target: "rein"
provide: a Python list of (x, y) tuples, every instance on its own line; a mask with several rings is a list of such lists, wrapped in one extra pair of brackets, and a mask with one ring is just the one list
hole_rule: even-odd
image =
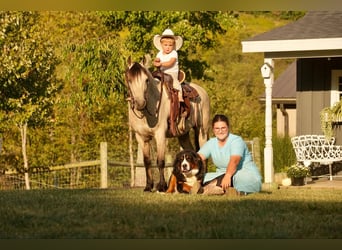
[(159, 100), (156, 112), (157, 115), (156, 116), (158, 120), (159, 116), (159, 112), (161, 104), (162, 95), (163, 93), (164, 81), (163, 76), (160, 82), (161, 86), (160, 85), (161, 90), (160, 88), (160, 93)]

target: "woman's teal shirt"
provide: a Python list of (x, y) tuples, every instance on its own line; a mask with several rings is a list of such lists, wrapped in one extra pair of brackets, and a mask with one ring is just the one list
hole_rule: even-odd
[(239, 191), (248, 192), (248, 193), (255, 192), (259, 192), (261, 189), (261, 182), (262, 178), (258, 168), (254, 162), (247, 146), (244, 140), (240, 136), (229, 133), (228, 139), (223, 147), (219, 147), (218, 141), (216, 137), (212, 138), (205, 143), (198, 152), (204, 156), (207, 159), (211, 157), (213, 162), (216, 167), (216, 172), (207, 172), (204, 179), (204, 183), (208, 182), (225, 173), (229, 162), (232, 155), (237, 155), (241, 156), (241, 159), (238, 166), (237, 165), (237, 170), (233, 177), (233, 184), (235, 188)]

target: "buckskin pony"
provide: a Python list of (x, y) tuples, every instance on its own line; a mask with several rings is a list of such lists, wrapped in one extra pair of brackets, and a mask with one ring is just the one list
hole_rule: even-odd
[[(152, 74), (144, 64), (145, 60), (141, 62), (132, 62), (130, 56), (127, 62), (127, 68), (125, 72), (125, 83), (128, 89), (128, 101), (130, 102), (129, 117), (129, 122), (138, 143), (142, 150), (144, 166), (146, 173), (146, 184), (144, 191), (151, 192), (154, 187), (151, 165), (150, 145), (153, 138), (155, 138), (157, 155), (157, 167), (159, 171), (159, 182), (155, 188), (160, 192), (165, 192), (167, 188), (167, 184), (164, 175), (165, 160), (166, 142), (167, 138), (177, 137), (180, 145), (184, 149), (192, 149), (197, 151), (208, 139), (210, 112), (210, 107), (209, 96), (203, 88), (194, 83), (182, 83), (195, 89), (198, 95), (190, 100), (190, 113), (186, 119), (183, 132), (178, 130), (176, 134), (170, 133), (170, 116), (171, 112), (170, 95), (168, 88), (163, 82), (154, 78)], [(194, 132), (194, 147), (191, 141), (190, 131), (192, 128)]]

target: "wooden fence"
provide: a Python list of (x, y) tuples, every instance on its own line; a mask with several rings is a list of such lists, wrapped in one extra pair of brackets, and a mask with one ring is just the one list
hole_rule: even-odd
[[(33, 168), (29, 173), (30, 185), (30, 189), (61, 189), (100, 188), (102, 189), (120, 187), (140, 187), (145, 186), (145, 170), (142, 161), (142, 157), (138, 156), (142, 153), (138, 151), (137, 163), (133, 161), (131, 156), (130, 162), (117, 161), (108, 159), (107, 150), (107, 142), (100, 143), (100, 160), (94, 160), (68, 164), (60, 166), (56, 166), (40, 168)], [(0, 190), (25, 189), (24, 174), (16, 171), (6, 171), (0, 174)], [(252, 154), (254, 160), (260, 169), (261, 164), (259, 139), (255, 137), (252, 141), (246, 141)], [(168, 180), (172, 170), (172, 156), (169, 155), (166, 159), (165, 179)], [(158, 176), (155, 162), (152, 166), (154, 174), (155, 182), (158, 182)]]

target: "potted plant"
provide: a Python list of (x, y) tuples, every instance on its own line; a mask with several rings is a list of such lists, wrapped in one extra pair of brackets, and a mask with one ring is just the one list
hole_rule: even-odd
[(321, 129), (324, 135), (329, 139), (334, 136), (333, 125), (333, 123), (337, 123), (342, 121), (342, 100), (333, 105), (332, 107), (327, 107), (323, 108), (320, 112), (320, 115)]
[(305, 177), (310, 176), (310, 171), (309, 167), (307, 167), (300, 163), (296, 163), (287, 168), (286, 172), (288, 177), (291, 178), (291, 182), (293, 186), (300, 186), (304, 185), (304, 181)]

